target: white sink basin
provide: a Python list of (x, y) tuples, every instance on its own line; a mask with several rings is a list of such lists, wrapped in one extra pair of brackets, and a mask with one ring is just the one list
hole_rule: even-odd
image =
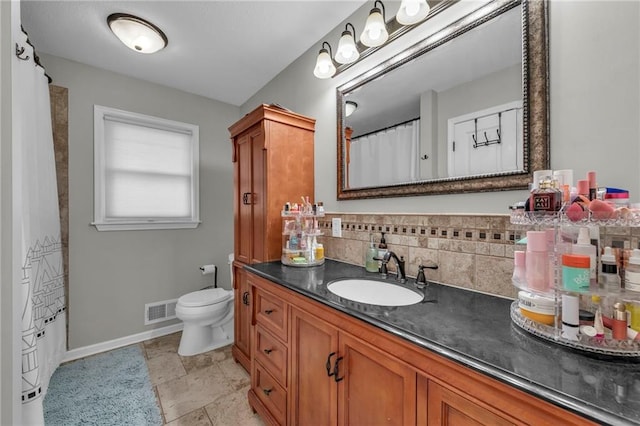
[(327, 287), (329, 291), (342, 298), (357, 302), (374, 305), (387, 306), (404, 306), (418, 303), (423, 300), (423, 295), (416, 291), (391, 283), (381, 281), (366, 279), (344, 279), (329, 283)]

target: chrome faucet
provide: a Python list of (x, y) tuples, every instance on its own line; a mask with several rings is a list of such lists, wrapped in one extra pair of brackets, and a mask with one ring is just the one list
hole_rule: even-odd
[(393, 259), (396, 266), (396, 280), (398, 280), (402, 283), (406, 283), (405, 264), (404, 257), (402, 256), (398, 257), (395, 253), (391, 251), (387, 251), (384, 256), (382, 260), (382, 264), (381, 273), (383, 274), (383, 278), (386, 278), (387, 272), (386, 266), (389, 260)]

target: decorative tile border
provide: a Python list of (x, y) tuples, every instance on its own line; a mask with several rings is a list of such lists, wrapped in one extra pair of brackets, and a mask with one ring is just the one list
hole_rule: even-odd
[[(318, 223), (324, 230), (323, 240), (327, 257), (359, 265), (364, 265), (364, 257), (372, 233), (377, 246), (383, 231), (389, 249), (406, 259), (407, 276), (415, 278), (420, 262), (435, 261), (439, 266), (438, 270), (427, 270), (427, 279), (505, 297), (516, 298), (517, 290), (511, 285), (511, 276), (513, 269), (513, 254), (515, 250), (523, 250), (526, 246), (517, 244), (531, 227), (510, 223), (509, 215), (505, 215), (381, 214), (329, 213)], [(628, 249), (640, 247), (640, 228), (617, 227), (601, 229), (601, 244)], [(342, 218), (342, 238), (331, 237), (331, 218)]]

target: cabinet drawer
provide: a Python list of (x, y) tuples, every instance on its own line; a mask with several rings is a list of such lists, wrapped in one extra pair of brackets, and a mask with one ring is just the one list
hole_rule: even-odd
[(265, 291), (258, 289), (256, 293), (255, 304), (255, 313), (256, 323), (261, 325), (275, 336), (284, 342), (287, 342), (287, 309), (288, 305), (281, 299)]
[(287, 347), (280, 342), (260, 325), (256, 325), (255, 332), (255, 349), (254, 356), (278, 381), (281, 385), (286, 386), (287, 362)]
[(277, 383), (277, 382), (257, 360), (254, 360), (254, 369), (252, 377), (253, 386), (253, 390), (262, 403), (266, 406), (269, 411), (277, 420), (280, 425), (286, 425), (286, 411), (287, 395), (285, 389)]

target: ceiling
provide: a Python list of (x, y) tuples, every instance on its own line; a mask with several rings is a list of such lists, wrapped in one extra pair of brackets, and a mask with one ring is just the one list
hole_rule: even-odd
[[(240, 106), (297, 58), (314, 45), (319, 49), (323, 37), (366, 2), (365, 0), (291, 0), (287, 1), (247, 0), (223, 1), (113, 1), (93, 0), (89, 1), (21, 0), (22, 24), (37, 52), (49, 54), (167, 86), (235, 105)], [(110, 31), (106, 23), (107, 15), (117, 12), (133, 14), (149, 21), (160, 27), (169, 39), (168, 46), (159, 52), (149, 55), (136, 53), (123, 45)]]

